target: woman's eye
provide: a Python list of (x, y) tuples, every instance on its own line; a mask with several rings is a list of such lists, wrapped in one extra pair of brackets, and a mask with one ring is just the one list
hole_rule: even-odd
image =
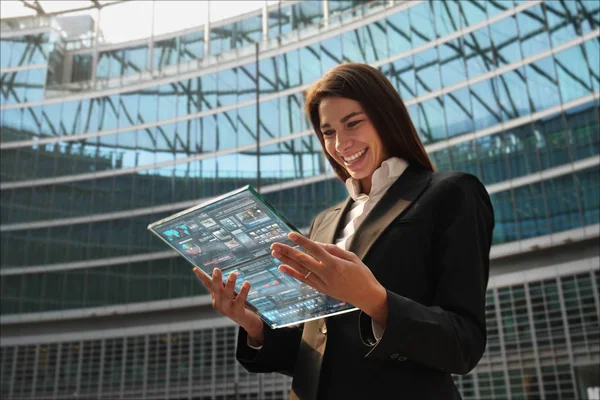
[(352, 121), (348, 123), (348, 127), (351, 128), (356, 126), (361, 122), (363, 121), (361, 120), (355, 120), (357, 121)]
[(328, 136), (336, 132), (332, 130), (328, 130), (323, 132), (322, 132), (324, 136)]

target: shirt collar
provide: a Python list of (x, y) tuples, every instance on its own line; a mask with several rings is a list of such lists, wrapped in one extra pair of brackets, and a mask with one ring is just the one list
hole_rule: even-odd
[[(374, 196), (386, 191), (408, 167), (408, 163), (403, 159), (396, 157), (391, 157), (384, 161), (379, 168), (375, 170), (372, 177), (371, 190), (368, 197)], [(359, 181), (350, 177), (345, 182), (347, 189), (352, 199), (355, 201), (362, 196), (367, 196), (361, 192), (361, 186)]]

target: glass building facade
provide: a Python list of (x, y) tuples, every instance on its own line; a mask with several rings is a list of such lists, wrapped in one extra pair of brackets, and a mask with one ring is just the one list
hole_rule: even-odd
[[(496, 214), (491, 266), (537, 251), (596, 240), (600, 234), (600, 4), (597, 0), (319, 1), (284, 1), (238, 17), (182, 31), (118, 44), (101, 43), (98, 29), (73, 37), (66, 34), (75, 17), (53, 16), (1, 20), (0, 63), (0, 179), (1, 383), (0, 397), (8, 399), (45, 398), (286, 398), (290, 381), (282, 375), (250, 375), (234, 361), (235, 327), (207, 310), (201, 317), (169, 323), (169, 315), (179, 315), (195, 304), (206, 310), (206, 295), (184, 259), (173, 254), (145, 228), (153, 221), (248, 183), (256, 187), (297, 226), (307, 228), (317, 213), (347, 197), (345, 186), (336, 179), (302, 109), (307, 89), (326, 71), (343, 62), (365, 62), (382, 70), (401, 95), (425, 146), (437, 169), (475, 173), (487, 186)], [(454, 378), (465, 399), (585, 399), (578, 370), (600, 363), (599, 259), (595, 253), (557, 265), (520, 265), (521, 272), (493, 269), (487, 302), (489, 340), (485, 356), (473, 373)], [(128, 319), (129, 329), (115, 329), (116, 318)], [(96, 329), (84, 328), (91, 318)]]

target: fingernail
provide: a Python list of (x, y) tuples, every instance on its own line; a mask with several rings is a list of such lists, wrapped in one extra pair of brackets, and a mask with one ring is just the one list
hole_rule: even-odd
[(272, 256), (276, 258), (280, 258), (281, 255), (282, 254), (277, 251), (273, 251), (272, 254)]

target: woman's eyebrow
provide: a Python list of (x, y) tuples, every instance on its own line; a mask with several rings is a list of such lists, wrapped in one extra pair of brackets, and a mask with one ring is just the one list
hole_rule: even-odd
[[(353, 117), (362, 114), (364, 114), (364, 112), (360, 111), (355, 111), (348, 114), (347, 115), (340, 119), (340, 123), (344, 123)], [(325, 123), (321, 125), (321, 129), (332, 126), (328, 123)]]

